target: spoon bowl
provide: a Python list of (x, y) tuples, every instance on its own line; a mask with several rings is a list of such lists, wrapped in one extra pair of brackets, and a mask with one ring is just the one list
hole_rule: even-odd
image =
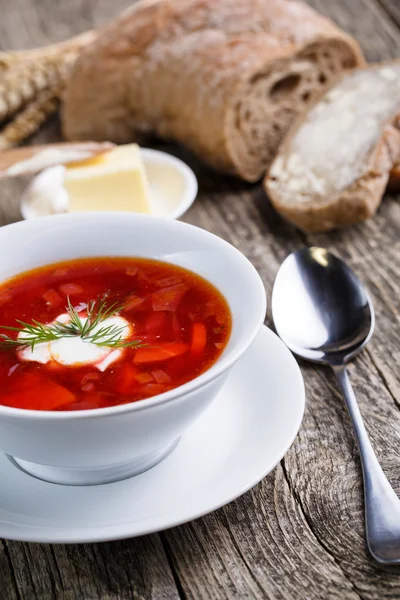
[(345, 263), (323, 248), (312, 247), (303, 249), (290, 255), (284, 262), (280, 269), (275, 282), (272, 299), (272, 309), (277, 332), (286, 345), (296, 354), (308, 360), (330, 364), (343, 361), (347, 362), (363, 348), (372, 336), (375, 322), (373, 306), (368, 293), (358, 279)]

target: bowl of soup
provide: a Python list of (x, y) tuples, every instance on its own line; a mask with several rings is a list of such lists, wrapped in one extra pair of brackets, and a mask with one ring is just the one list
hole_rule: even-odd
[(263, 322), (265, 314), (265, 292), (259, 276), (249, 261), (236, 249), (216, 236), (185, 223), (126, 213), (82, 213), (47, 217), (13, 224), (0, 229), (0, 250), (4, 258), (0, 266), (0, 449), (31, 475), (56, 483), (83, 485), (105, 483), (135, 475), (154, 466), (174, 449), (182, 435), (215, 399), (234, 365), (253, 342)]

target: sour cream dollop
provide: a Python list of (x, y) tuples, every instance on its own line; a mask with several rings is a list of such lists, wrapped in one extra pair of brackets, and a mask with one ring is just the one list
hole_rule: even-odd
[[(32, 361), (45, 364), (50, 361), (54, 361), (62, 365), (76, 367), (92, 365), (103, 372), (112, 364), (123, 357), (124, 349), (101, 346), (77, 336), (75, 337), (64, 337), (49, 342), (36, 344), (33, 349), (29, 346), (18, 351), (19, 358), (23, 361)], [(121, 328), (121, 339), (125, 339), (131, 335), (133, 327), (126, 319), (120, 316), (116, 315), (103, 320), (92, 331), (93, 334), (105, 327), (114, 326)], [(67, 323), (71, 320), (69, 314), (62, 314), (55, 319), (52, 323), (58, 322)], [(27, 334), (22, 330), (17, 337), (22, 340)], [(82, 325), (86, 322), (87, 318), (83, 316), (80, 319)], [(100, 343), (103, 338), (97, 339)]]
[(24, 216), (30, 218), (63, 213), (68, 211), (69, 201), (68, 193), (63, 186), (66, 170), (62, 164), (46, 169), (34, 178), (28, 187), (23, 196), (21, 207)]

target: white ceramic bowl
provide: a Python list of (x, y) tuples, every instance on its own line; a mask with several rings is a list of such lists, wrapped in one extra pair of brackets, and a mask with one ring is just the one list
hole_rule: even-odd
[(223, 385), (232, 367), (253, 342), (263, 323), (266, 305), (265, 292), (260, 277), (249, 261), (232, 246), (206, 231), (184, 223), (150, 216), (108, 212), (73, 214), (45, 217), (13, 224), (0, 229), (0, 252), (3, 258), (0, 264), (0, 281), (36, 267), (63, 260), (95, 256), (139, 256), (159, 259), (185, 267), (203, 276), (220, 290), (228, 301), (232, 314), (232, 333), (226, 349), (214, 365), (202, 375), (180, 387), (155, 397), (130, 404), (95, 410), (59, 412), (24, 410), (0, 406), (0, 449), (12, 457), (25, 470), (36, 476), (53, 482), (69, 484), (97, 484), (124, 478), (148, 469), (170, 453), (183, 433), (212, 402)]

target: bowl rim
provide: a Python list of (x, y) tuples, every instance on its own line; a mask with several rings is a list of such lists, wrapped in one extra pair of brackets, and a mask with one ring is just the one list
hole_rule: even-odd
[[(85, 212), (45, 216), (41, 218), (13, 223), (0, 228), (0, 242), (3, 231), (13, 229), (24, 229), (40, 222), (46, 227), (45, 220), (51, 229), (51, 223), (69, 221), (73, 222), (78, 220), (99, 218), (108, 220), (118, 215), (126, 219), (141, 221), (149, 224), (153, 223), (164, 224), (168, 227), (178, 230), (188, 229), (192, 231), (193, 236), (201, 236), (213, 244), (218, 246), (235, 261), (240, 263), (251, 275), (253, 282), (253, 291), (257, 307), (255, 313), (259, 314), (252, 327), (247, 333), (245, 340), (240, 347), (235, 346), (228, 352), (224, 351), (208, 369), (193, 379), (164, 393), (132, 402), (109, 407), (70, 411), (54, 411), (26, 409), (5, 406), (0, 404), (0, 418), (3, 416), (27, 419), (60, 421), (73, 419), (104, 418), (125, 413), (146, 410), (176, 400), (194, 392), (220, 377), (238, 361), (254, 341), (264, 322), (267, 304), (265, 288), (260, 276), (250, 261), (238, 250), (234, 246), (213, 233), (191, 224), (167, 218), (141, 214), (103, 211)], [(223, 290), (218, 289), (225, 296)]]

